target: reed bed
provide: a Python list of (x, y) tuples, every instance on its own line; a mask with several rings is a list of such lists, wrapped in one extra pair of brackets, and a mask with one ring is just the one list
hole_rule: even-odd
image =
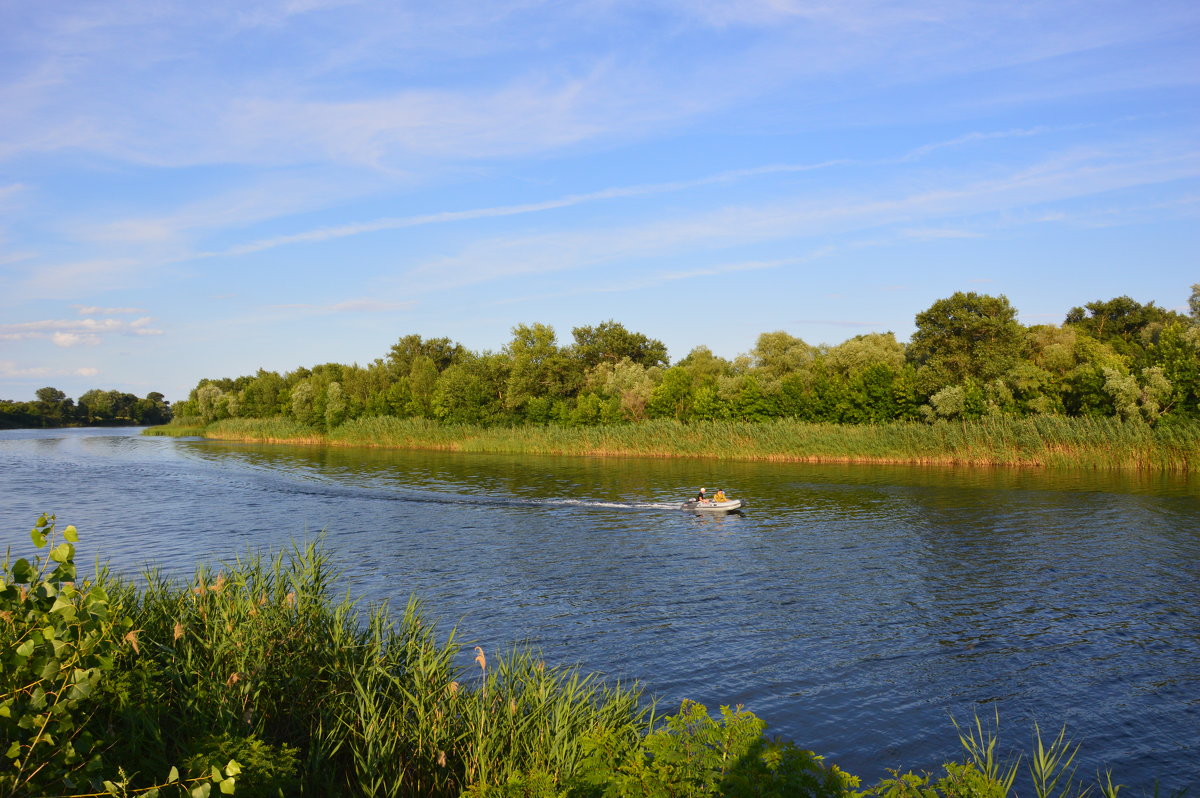
[(424, 419), (376, 417), (354, 419), (325, 434), (287, 419), (232, 419), (214, 423), (203, 430), (206, 437), (232, 440), (522, 454), (675, 457), (744, 460), (934, 464), (962, 464), (1189, 471), (1196, 469), (1200, 444), (1200, 421), (1183, 421), (1155, 426), (1105, 417), (1042, 416), (1025, 418), (993, 417), (970, 421), (902, 422), (874, 425), (845, 425), (779, 420), (759, 423), (714, 421), (685, 423), (669, 420), (589, 427), (538, 425), (504, 427), (444, 424)]
[(176, 437), (198, 437), (204, 435), (205, 425), (200, 417), (179, 416), (173, 419), (166, 424), (150, 427), (144, 430), (142, 434), (149, 436)]
[(119, 759), (137, 762), (153, 773), (219, 750), (222, 763), (232, 756), (243, 765), (237, 795), (256, 795), (256, 779), (270, 774), (269, 794), (301, 792), (312, 795), (456, 796), (469, 786), (498, 786), (533, 771), (563, 782), (577, 773), (589, 736), (616, 736), (634, 743), (647, 726), (647, 713), (637, 686), (610, 685), (570, 667), (547, 667), (539, 654), (523, 649), (489, 657), (479, 648), (473, 662), (452, 629), (442, 641), (414, 598), (396, 619), (385, 606), (363, 607), (349, 598), (331, 599), (338, 578), (320, 546), (310, 545), (271, 559), (245, 557), (216, 570), (202, 565), (188, 584), (170, 583), (154, 573), (145, 575), (143, 588), (120, 582), (108, 586), (134, 620), (139, 652), (128, 651), (120, 683), (137, 682), (136, 691), (115, 691), (113, 719)]

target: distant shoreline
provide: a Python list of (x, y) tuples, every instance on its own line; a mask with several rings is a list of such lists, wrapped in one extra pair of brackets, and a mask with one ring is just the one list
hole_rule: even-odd
[(270, 419), (228, 419), (205, 425), (183, 421), (146, 429), (146, 435), (195, 436), (219, 440), (281, 444), (348, 446), (506, 454), (549, 454), (591, 456), (624, 456), (782, 462), (1059, 467), (1190, 472), (1196, 469), (1200, 458), (1200, 423), (1192, 422), (1156, 427), (1114, 418), (1000, 417), (969, 421), (903, 422), (875, 425), (843, 425), (782, 420), (758, 423), (653, 421), (601, 426), (528, 425), (508, 427), (444, 424), (424, 419), (379, 416), (351, 420), (326, 433), (282, 417)]

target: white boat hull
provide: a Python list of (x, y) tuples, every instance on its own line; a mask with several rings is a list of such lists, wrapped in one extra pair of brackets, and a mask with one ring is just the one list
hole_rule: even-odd
[(693, 499), (683, 503), (681, 509), (697, 512), (729, 512), (740, 509), (743, 505), (742, 500), (738, 499), (730, 500), (722, 502), (714, 502), (710, 501), (702, 502)]

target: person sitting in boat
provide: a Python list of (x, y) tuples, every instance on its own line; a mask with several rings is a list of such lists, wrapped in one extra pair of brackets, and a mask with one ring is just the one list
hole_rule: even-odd
[(696, 503), (708, 504), (708, 499), (706, 493), (706, 489), (703, 487), (701, 487), (696, 497)]
[(727, 499), (723, 489), (718, 489), (716, 493), (713, 498), (713, 503), (721, 503), (727, 501)]

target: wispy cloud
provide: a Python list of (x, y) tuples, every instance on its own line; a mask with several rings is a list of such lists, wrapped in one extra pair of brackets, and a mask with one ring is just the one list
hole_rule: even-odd
[(813, 164), (776, 164), (719, 173), (690, 180), (607, 188), (599, 191), (565, 196), (536, 202), (388, 218), (323, 228), (241, 244), (222, 251), (197, 253), (194, 258), (225, 257), (248, 254), (287, 245), (319, 242), (381, 231), (528, 214), (566, 208), (596, 202), (680, 191), (765, 175), (811, 171), (849, 163), (845, 161), (827, 161)]
[(305, 311), (315, 314), (364, 314), (385, 313), (408, 310), (416, 304), (415, 300), (401, 301), (390, 301), (367, 299), (357, 299), (322, 305), (303, 303), (296, 303), (269, 305), (270, 309), (293, 310)]
[(99, 345), (104, 337), (115, 335), (142, 336), (154, 336), (163, 334), (162, 330), (153, 326), (154, 318), (142, 317), (131, 321), (112, 319), (81, 319), (53, 320), (0, 324), (0, 340), (48, 339), (57, 346), (64, 348)]
[(94, 376), (100, 373), (96, 367), (79, 367), (71, 369), (63, 369), (44, 366), (28, 367), (23, 367), (10, 360), (0, 360), (0, 377), (14, 379), (74, 376)]
[[(941, 227), (939, 223), (1101, 194), (1119, 189), (1200, 176), (1200, 152), (1194, 149), (1139, 158), (1071, 151), (1001, 174), (978, 178), (968, 175), (918, 193), (901, 193), (893, 188), (891, 197), (875, 188), (870, 194), (834, 202), (809, 198), (756, 205), (735, 206), (637, 226), (517, 237), (498, 237), (474, 242), (455, 255), (427, 261), (404, 276), (411, 290), (443, 290), (518, 276), (587, 268), (616, 261), (674, 255), (795, 238), (836, 235), (903, 224), (902, 231), (923, 230), (958, 236), (960, 228)], [(910, 228), (914, 222), (938, 226)]]
[(134, 307), (103, 307), (95, 306), (73, 305), (81, 315), (126, 315), (143, 314), (147, 312), (143, 309)]

